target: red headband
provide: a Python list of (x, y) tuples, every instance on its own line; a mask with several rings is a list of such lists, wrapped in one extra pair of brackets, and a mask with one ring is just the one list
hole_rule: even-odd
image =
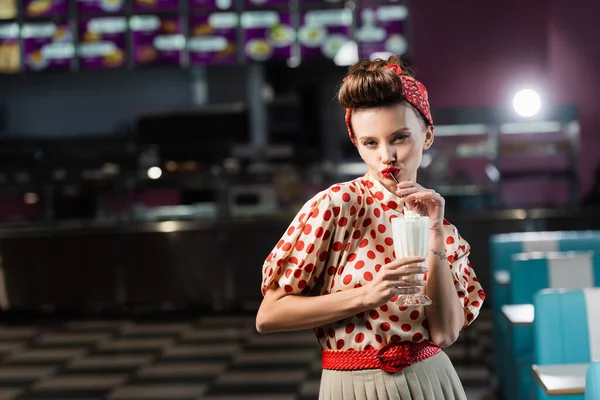
[[(398, 64), (391, 64), (385, 67), (391, 70), (396, 74), (401, 76), (402, 88), (402, 96), (422, 114), (427, 121), (428, 125), (433, 126), (433, 120), (431, 116), (430, 107), (428, 99), (428, 93), (424, 85), (412, 77), (405, 75), (401, 75), (402, 69)], [(354, 142), (351, 125), (351, 109), (346, 109), (346, 114), (345, 118), (346, 124), (351, 141)]]

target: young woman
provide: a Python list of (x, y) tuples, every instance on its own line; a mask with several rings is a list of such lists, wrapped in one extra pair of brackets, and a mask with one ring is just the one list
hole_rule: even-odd
[[(323, 400), (374, 399), (466, 399), (461, 383), (448, 357), (440, 349), (455, 343), (460, 331), (476, 319), (485, 295), (468, 260), (470, 246), (444, 217), (445, 201), (441, 195), (418, 184), (417, 175), (423, 152), (433, 144), (434, 130), (426, 87), (402, 70), (399, 58), (391, 57), (387, 60), (361, 61), (351, 67), (338, 93), (339, 104), (346, 109), (346, 121), (350, 138), (368, 168), (368, 174), (351, 181), (337, 184), (317, 194), (304, 205), (264, 263), (262, 289), (264, 297), (257, 315), (257, 330), (263, 333), (313, 328), (321, 345), (323, 370), (319, 398)], [(429, 253), (427, 258), (395, 258), (390, 221), (402, 214), (404, 203), (408, 209), (429, 217)], [(396, 304), (398, 295), (420, 291), (423, 285), (432, 302), (431, 306), (400, 306)], [(409, 275), (426, 272), (425, 281), (413, 280)], [(410, 266), (425, 261), (426, 267)]]

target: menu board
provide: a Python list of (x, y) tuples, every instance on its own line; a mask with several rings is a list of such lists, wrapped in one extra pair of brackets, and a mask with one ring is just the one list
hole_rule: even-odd
[(181, 21), (178, 16), (165, 16), (146, 15), (142, 16), (133, 16), (130, 21), (130, 25), (132, 36), (132, 41), (133, 61), (135, 66), (152, 65), (179, 65), (185, 48), (185, 39), (183, 32)]
[(136, 12), (159, 11), (176, 11), (178, 8), (178, 0), (133, 0), (133, 11)]
[(197, 8), (204, 8), (222, 10), (233, 10), (235, 7), (235, 3), (234, 5), (235, 0), (190, 0), (189, 4), (192, 9)]
[(405, 36), (406, 30), (405, 20), (408, 18), (408, 9), (403, 5), (384, 5), (372, 7), (357, 8), (358, 26), (355, 36), (358, 47), (359, 58), (373, 58), (386, 53), (391, 53), (397, 55), (402, 55), (408, 51), (408, 44)]
[(292, 24), (290, 12), (286, 9), (285, 11), (272, 10), (264, 11), (246, 11), (241, 14), (241, 23), (244, 38), (243, 42), (245, 59), (252, 61), (284, 61), (290, 59), (292, 54), (292, 47), (296, 36)]
[(19, 25), (16, 23), (10, 23), (8, 24), (0, 24), (0, 73), (11, 73), (18, 72), (21, 64), (19, 48)]
[(85, 70), (96, 69), (106, 69), (119, 68), (125, 66), (125, 33), (127, 29), (127, 22), (125, 17), (100, 17), (80, 21), (80, 27), (79, 48), (78, 48), (80, 68)]
[(23, 4), (25, 15), (28, 17), (59, 16), (67, 16), (69, 9), (67, 0), (24, 0)]
[(343, 46), (352, 40), (351, 31), (352, 20), (353, 18), (352, 11), (348, 9), (315, 9), (301, 12), (300, 19), (300, 28), (298, 32), (298, 37), (301, 47), (301, 56), (303, 60), (328, 59), (333, 59)]
[(78, 12), (82, 14), (86, 14), (119, 13), (124, 11), (124, 4), (125, 0), (78, 0)]
[(17, 14), (17, 9), (16, 0), (0, 0), (0, 20), (7, 19), (11, 19), (16, 18)]
[(24, 60), (25, 70), (30, 71), (59, 70), (69, 70), (73, 59), (75, 55), (75, 48), (71, 26), (66, 22), (37, 22), (35, 23), (28, 23), (23, 26), (22, 31)]
[(289, 4), (289, 0), (243, 0), (243, 3), (244, 7), (261, 7), (282, 6), (286, 6)]
[(235, 64), (237, 61), (237, 37), (238, 17), (237, 13), (220, 12), (210, 14), (196, 15), (190, 17), (189, 28), (190, 35), (188, 42), (189, 59), (191, 64), (199, 64), (203, 65), (214, 64)]

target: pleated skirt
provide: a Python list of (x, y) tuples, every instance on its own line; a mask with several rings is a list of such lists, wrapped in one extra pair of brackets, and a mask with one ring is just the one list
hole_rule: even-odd
[(319, 400), (466, 400), (466, 395), (459, 378), (449, 358), (443, 351), (434, 356), (405, 368), (401, 372), (393, 373), (388, 373), (378, 369), (350, 371), (323, 370), (320, 386)]

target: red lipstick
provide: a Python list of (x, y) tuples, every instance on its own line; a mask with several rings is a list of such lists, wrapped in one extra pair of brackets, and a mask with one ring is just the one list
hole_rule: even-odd
[(399, 174), (400, 170), (399, 168), (393, 167), (389, 167), (387, 168), (382, 170), (381, 172), (384, 177), (389, 179), (393, 179)]

